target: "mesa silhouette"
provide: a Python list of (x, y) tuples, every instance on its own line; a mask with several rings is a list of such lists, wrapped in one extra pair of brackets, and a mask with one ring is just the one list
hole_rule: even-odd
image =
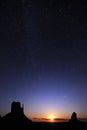
[(29, 128), (31, 125), (32, 121), (25, 116), (24, 112), (24, 108), (23, 104), (21, 108), (21, 103), (19, 102), (14, 102), (16, 101), (12, 102), (11, 107), (11, 112), (7, 114), (1, 118), (1, 126), (0, 124), (1, 128), (5, 129), (3, 128), (12, 129), (21, 129), (19, 130), (25, 129), (29, 129)]
[(42, 130), (46, 129), (55, 130), (63, 130), (68, 129), (66, 130), (75, 129), (87, 130), (87, 123), (85, 122), (80, 121), (77, 117), (77, 113), (75, 112), (72, 113), (71, 118), (67, 123), (67, 121), (65, 122), (52, 122), (54, 123), (50, 122), (34, 122), (26, 117), (24, 113), (24, 105), (22, 105), (22, 107), (20, 102), (13, 101), (11, 105), (11, 112), (2, 117), (0, 117), (0, 128), (1, 130), (5, 129), (9, 130), (13, 129), (18, 130)]

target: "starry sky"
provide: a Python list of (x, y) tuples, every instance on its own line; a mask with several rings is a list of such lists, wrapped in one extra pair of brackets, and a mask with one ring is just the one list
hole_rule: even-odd
[(75, 0), (15, 0), (11, 1), (1, 0), (0, 3), (0, 113), (2, 116), (9, 112), (10, 112), (10, 107), (12, 101), (19, 101), (24, 104), (25, 108), (24, 111), (27, 116), (31, 118), (36, 117), (43, 118), (50, 114), (54, 114), (56, 118), (59, 117), (70, 117), (72, 112), (74, 111), (78, 113), (79, 117), (87, 117), (87, 4), (86, 0), (80, 0), (79, 2)]

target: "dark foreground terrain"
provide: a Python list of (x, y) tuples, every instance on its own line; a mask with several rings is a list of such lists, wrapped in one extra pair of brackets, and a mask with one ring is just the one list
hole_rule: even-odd
[(60, 123), (35, 123), (33, 124), (33, 128), (39, 130), (46, 130), (44, 129), (51, 130), (62, 130), (69, 129), (67, 130), (74, 129), (72, 130), (76, 129), (74, 130), (78, 129), (79, 130), (79, 129), (83, 130), (87, 130), (87, 124), (83, 123), (73, 123), (73, 124), (68, 122), (64, 123), (66, 122), (62, 122)]
[(5, 130), (3, 129), (10, 130), (12, 129), (19, 130), (17, 129), (22, 130), (47, 130), (45, 129), (50, 130), (65, 130), (65, 129), (69, 130), (73, 129), (74, 130), (87, 130), (87, 123), (83, 122), (61, 122), (57, 123), (56, 121), (56, 123), (48, 122), (50, 123), (46, 122), (36, 122), (28, 123), (28, 121), (25, 125), (25, 122), (22, 122), (22, 124), (18, 122), (12, 122), (11, 120), (11, 124), (9, 121), (2, 122), (4, 121), (0, 121), (0, 130)]
[(11, 107), (11, 112), (6, 114), (5, 116), (1, 117), (0, 118), (0, 130), (47, 130), (45, 129), (50, 130), (72, 130), (70, 129), (77, 130), (87, 130), (87, 123), (85, 122), (83, 122), (79, 120), (78, 121), (77, 114), (78, 113), (74, 112), (72, 113), (71, 118), (68, 122), (54, 122), (56, 123), (48, 122), (33, 122), (32, 120), (28, 119), (24, 113), (24, 108), (25, 107), (21, 106), (20, 102), (14, 102), (16, 101), (12, 102)]

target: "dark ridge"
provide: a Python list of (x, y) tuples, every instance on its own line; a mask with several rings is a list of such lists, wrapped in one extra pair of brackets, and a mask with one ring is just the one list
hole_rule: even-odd
[(24, 105), (21, 106), (20, 102), (12, 102), (11, 107), (11, 112), (6, 114), (5, 116), (1, 117), (0, 118), (0, 130), (6, 129), (9, 130), (13, 129), (18, 130), (18, 129), (21, 130), (43, 130), (45, 129), (56, 130), (60, 129), (58, 130), (64, 130), (68, 129), (66, 130), (76, 129), (81, 130), (79, 129), (83, 130), (87, 130), (87, 123), (79, 120), (77, 117), (77, 113), (75, 112), (72, 113), (71, 118), (68, 122), (52, 122), (54, 123), (50, 122), (34, 122), (27, 118), (24, 113)]
[(11, 107), (11, 112), (7, 114), (1, 118), (1, 126), (0, 124), (1, 128), (6, 129), (4, 128), (13, 129), (29, 129), (27, 128), (31, 127), (32, 121), (25, 116), (24, 111), (24, 106), (23, 105), (21, 106), (20, 102), (12, 102)]

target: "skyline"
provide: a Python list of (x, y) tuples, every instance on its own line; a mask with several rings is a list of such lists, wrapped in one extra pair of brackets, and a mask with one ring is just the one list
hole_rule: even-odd
[(72, 112), (70, 117), (58, 117), (57, 119), (56, 115), (55, 115), (52, 113), (47, 115), (47, 118), (46, 116), (42, 118), (43, 117), (37, 117), (39, 116), (35, 117), (30, 117), (26, 116), (24, 112), (24, 104), (20, 103), (22, 102), (17, 101), (13, 101), (11, 104), (11, 107), (9, 112), (2, 116), (0, 115), (1, 118), (3, 118), (10, 115), (12, 113), (13, 113), (17, 116), (19, 113), (19, 118), (21, 114), (25, 115), (25, 117), (29, 119), (31, 123), (32, 122), (53, 122), (51, 123), (56, 122), (67, 122), (71, 120), (72, 119), (72, 115), (74, 115), (75, 114), (77, 119), (80, 121), (87, 122), (87, 117), (80, 117), (76, 112)]
[(25, 105), (24, 113), (30, 118), (48, 118), (51, 114), (55, 116), (55, 118), (62, 118), (67, 117), (65, 118), (71, 117), (71, 113), (75, 111), (79, 117), (83, 117), (87, 118), (87, 105), (86, 101), (87, 97), (87, 40), (87, 17), (86, 19), (87, 11), (87, 2), (83, 1), (65, 0), (50, 0), (44, 1), (36, 0), (38, 1), (33, 0), (27, 1), (29, 0), (13, 0), (12, 2), (8, 0), (8, 3), (6, 0), (1, 2), (0, 7), (0, 14), (1, 18), (0, 23), (0, 115), (2, 116), (10, 111), (10, 105), (12, 101), (19, 101)]

